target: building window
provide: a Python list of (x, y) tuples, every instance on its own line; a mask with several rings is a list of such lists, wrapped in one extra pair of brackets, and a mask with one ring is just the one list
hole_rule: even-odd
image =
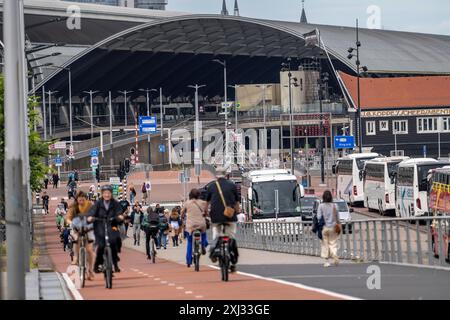
[(417, 132), (420, 133), (433, 133), (437, 132), (439, 128), (438, 123), (439, 118), (435, 117), (427, 117), (425, 118), (418, 118), (417, 121)]
[(441, 118), (442, 124), (441, 128), (440, 128), (442, 132), (449, 132), (450, 130), (450, 118), (448, 117), (443, 117)]
[(366, 135), (375, 135), (376, 133), (375, 121), (367, 121), (366, 124)]
[(393, 123), (393, 133), (396, 134), (408, 134), (408, 121), (406, 120), (394, 120)]
[(378, 130), (383, 131), (389, 131), (389, 121), (387, 120), (384, 120), (380, 121), (380, 129)]

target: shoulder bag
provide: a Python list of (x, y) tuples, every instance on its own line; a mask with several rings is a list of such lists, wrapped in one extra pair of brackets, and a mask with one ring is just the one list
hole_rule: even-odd
[(222, 201), (222, 203), (225, 209), (224, 210), (224, 216), (230, 219), (234, 216), (235, 212), (235, 209), (229, 206), (227, 206), (222, 190), (219, 182), (217, 181), (216, 180), (216, 185)]

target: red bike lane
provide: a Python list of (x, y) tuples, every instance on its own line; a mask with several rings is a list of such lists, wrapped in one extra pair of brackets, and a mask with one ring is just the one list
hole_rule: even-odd
[[(120, 264), (121, 272), (114, 274), (113, 283), (113, 289), (105, 289), (103, 274), (96, 274), (94, 281), (86, 281), (86, 287), (79, 290), (81, 297), (87, 300), (221, 300), (316, 300), (343, 299), (338, 295), (334, 295), (325, 291), (306, 288), (300, 285), (284, 283), (242, 274), (230, 274), (230, 282), (221, 282), (219, 270), (205, 266), (198, 272), (181, 264), (157, 258), (155, 265), (148, 260), (143, 253), (132, 249), (122, 248)], [(45, 237), (47, 252), (55, 270), (61, 273), (65, 273), (70, 264), (70, 258), (68, 252), (64, 252), (56, 225), (54, 211), (59, 200), (66, 191), (62, 188), (47, 191), (52, 199), (50, 205), (50, 214), (44, 217), (45, 231)]]

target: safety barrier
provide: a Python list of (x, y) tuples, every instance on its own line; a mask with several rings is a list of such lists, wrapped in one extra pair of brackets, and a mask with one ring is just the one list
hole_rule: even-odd
[[(437, 217), (403, 218), (356, 220), (343, 225), (343, 231), (338, 240), (338, 254), (340, 258), (368, 262), (374, 261), (388, 263), (434, 266), (450, 268), (449, 258), (450, 252), (450, 217), (446, 216)], [(312, 232), (312, 223), (305, 222), (260, 222), (238, 223), (237, 238), (240, 247), (244, 248), (314, 256), (320, 256), (321, 250), (321, 243), (316, 234)]]

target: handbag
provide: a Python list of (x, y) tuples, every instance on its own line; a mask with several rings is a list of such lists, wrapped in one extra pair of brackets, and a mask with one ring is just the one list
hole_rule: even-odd
[(218, 181), (215, 182), (219, 192), (224, 208), (224, 216), (230, 219), (234, 216), (235, 212), (235, 208), (234, 208), (227, 206), (222, 190)]
[(342, 227), (339, 220), (337, 212), (336, 206), (333, 207), (333, 211), (336, 221), (336, 223), (334, 227), (334, 230), (337, 235), (341, 235), (340, 234), (342, 230)]

